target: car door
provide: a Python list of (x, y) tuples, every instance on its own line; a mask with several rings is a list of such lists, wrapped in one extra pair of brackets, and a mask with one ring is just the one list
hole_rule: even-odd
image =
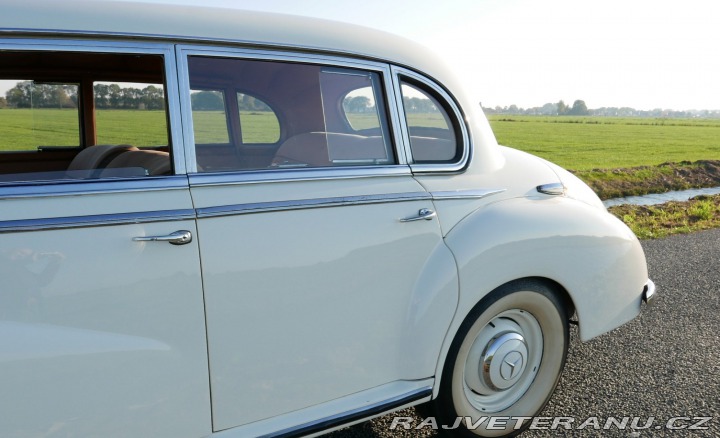
[[(197, 437), (211, 433), (203, 298), (195, 216), (186, 176), (182, 176), (182, 139), (176, 124), (159, 129), (164, 136), (158, 147), (148, 139), (156, 127), (144, 120), (177, 120), (177, 92), (171, 75), (164, 81), (162, 72), (175, 70), (171, 47), (109, 44), (99, 50), (89, 43), (66, 45), (55, 41), (6, 47), (0, 58), (11, 57), (16, 63), (0, 62), (0, 66), (16, 65), (12, 77), (20, 77), (22, 86), (49, 87), (67, 103), (67, 108), (5, 109), (0, 117), (24, 117), (34, 110), (36, 116), (51, 117), (57, 124), (40, 124), (19, 136), (0, 135), (0, 425), (3, 436), (136, 436)], [(128, 58), (145, 74), (140, 77), (170, 91), (158, 110), (123, 109), (102, 116), (123, 118), (108, 123), (94, 116), (93, 97), (71, 99), (66, 95), (94, 89), (92, 78), (124, 80), (134, 72)], [(96, 145), (97, 140), (114, 136), (135, 135), (139, 149)], [(139, 159), (125, 159), (87, 166), (91, 159), (113, 149)], [(97, 130), (91, 135), (76, 124), (89, 120)], [(115, 135), (104, 131), (120, 123), (126, 124)], [(58, 157), (75, 155), (70, 169)], [(82, 77), (76, 75), (70, 65), (82, 66)], [(33, 137), (51, 131), (40, 144)], [(74, 86), (57, 84), (54, 74)], [(34, 80), (37, 72), (54, 81)], [(156, 160), (152, 167), (142, 164), (147, 157)], [(162, 167), (175, 172), (153, 175)], [(2, 123), (0, 130), (12, 128), (12, 123)], [(80, 108), (70, 102), (91, 103)], [(121, 73), (111, 67), (123, 65)], [(26, 149), (20, 154), (11, 150)]]
[[(320, 404), (395, 381), (428, 378), (433, 376), (439, 347), (458, 298), (452, 260), (444, 245), (430, 195), (413, 179), (390, 128), (398, 122), (390, 112), (385, 93), (392, 89), (387, 65), (252, 52), (217, 53), (210, 49), (186, 48), (180, 51), (188, 75), (184, 105), (187, 136), (193, 138), (198, 172), (190, 175), (191, 191), (198, 214), (198, 228), (206, 306), (214, 430), (223, 430)], [(225, 104), (223, 120), (212, 122), (213, 113), (197, 103), (207, 90), (214, 90)], [(258, 136), (276, 141), (267, 144), (249, 143), (242, 133), (255, 129), (276, 129), (278, 134)], [(248, 95), (263, 102), (263, 107), (239, 108)], [(423, 272), (433, 269), (440, 279), (424, 283)], [(435, 256), (447, 270), (427, 266)], [(209, 136), (213, 126), (223, 131), (222, 135)], [(348, 102), (359, 95), (361, 104), (353, 107)], [(224, 146), (209, 138), (223, 138)], [(211, 157), (216, 154), (226, 157), (222, 161)], [(253, 125), (251, 113), (259, 116)], [(432, 346), (423, 351), (422, 342)], [(257, 157), (268, 156), (264, 163)]]

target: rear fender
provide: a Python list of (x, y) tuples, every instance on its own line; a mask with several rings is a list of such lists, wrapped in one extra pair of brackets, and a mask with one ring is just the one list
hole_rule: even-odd
[(617, 327), (635, 317), (639, 312), (643, 287), (648, 278), (645, 257), (637, 238), (621, 221), (605, 211), (582, 202), (563, 197), (540, 199), (517, 198), (496, 202), (478, 210), (464, 219), (446, 236), (446, 243), (454, 255), (458, 265), (460, 290), (458, 308), (444, 342), (441, 358), (435, 375), (439, 379), (447, 352), (459, 327), (474, 306), (491, 291), (513, 280), (531, 277), (548, 279), (564, 288), (575, 307), (579, 320), (581, 340), (585, 341)]

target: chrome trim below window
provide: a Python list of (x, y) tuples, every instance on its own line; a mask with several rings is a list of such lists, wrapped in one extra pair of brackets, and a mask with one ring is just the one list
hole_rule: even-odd
[(188, 189), (188, 180), (186, 176), (180, 175), (176, 176), (124, 179), (72, 180), (38, 181), (12, 183), (0, 185), (0, 199), (19, 198), (71, 196), (90, 194), (128, 192), (137, 192), (150, 191)]
[(34, 231), (78, 228), (146, 223), (171, 221), (192, 220), (196, 218), (195, 211), (191, 209), (185, 209), (183, 210), (172, 210), (148, 212), (123, 213), (115, 214), (35, 219), (4, 221), (0, 221), (0, 234)]
[(438, 191), (430, 193), (434, 200), (446, 200), (469, 199), (480, 199), (507, 191), (504, 189), (479, 189), (477, 190), (468, 190), (446, 191)]
[(197, 209), (197, 214), (198, 218), (204, 218), (228, 216), (269, 212), (331, 207), (376, 204), (395, 202), (406, 202), (420, 200), (431, 200), (431, 196), (426, 192), (413, 192), (409, 193), (402, 193), (375, 195), (368, 195), (328, 198), (309, 199), (269, 202), (254, 203), (220, 206)]

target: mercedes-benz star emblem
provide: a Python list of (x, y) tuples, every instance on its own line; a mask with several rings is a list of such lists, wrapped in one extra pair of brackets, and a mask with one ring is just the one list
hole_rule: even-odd
[(514, 351), (505, 356), (503, 360), (503, 364), (501, 367), (501, 375), (503, 379), (507, 380), (511, 380), (516, 377), (522, 368), (523, 357), (519, 352)]

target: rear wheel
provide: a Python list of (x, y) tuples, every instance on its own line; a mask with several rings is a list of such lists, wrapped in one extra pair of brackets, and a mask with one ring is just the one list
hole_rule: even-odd
[(540, 282), (520, 281), (504, 285), (488, 295), (473, 309), (461, 326), (448, 354), (443, 372), (439, 397), (428, 405), (440, 424), (459, 427), (446, 431), (453, 436), (466, 437), (485, 436), (490, 437), (515, 436), (531, 423), (516, 417), (533, 417), (545, 406), (556, 386), (565, 363), (568, 345), (568, 316), (565, 304), (551, 288)]

